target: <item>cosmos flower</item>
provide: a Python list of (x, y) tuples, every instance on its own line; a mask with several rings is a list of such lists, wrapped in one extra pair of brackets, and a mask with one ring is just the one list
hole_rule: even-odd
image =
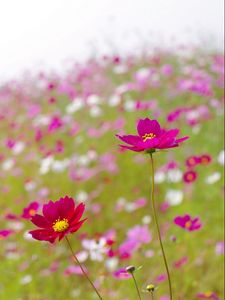
[(194, 182), (197, 178), (197, 173), (195, 171), (191, 170), (190, 170), (186, 172), (185, 172), (183, 176), (183, 179), (185, 183), (190, 183)]
[(189, 138), (187, 136), (176, 140), (176, 136), (178, 135), (179, 131), (178, 129), (172, 129), (167, 131), (161, 128), (159, 123), (155, 120), (151, 120), (147, 118), (138, 120), (137, 129), (139, 135), (123, 135), (125, 136), (116, 135), (119, 139), (128, 144), (129, 145), (119, 145), (123, 148), (138, 152), (145, 151), (153, 151), (153, 152), (157, 149), (164, 149), (171, 148), (179, 146), (179, 144)]
[(122, 268), (117, 270), (113, 273), (113, 276), (118, 279), (128, 279), (132, 277), (132, 276), (131, 274), (127, 272), (126, 268)]
[(14, 231), (10, 230), (4, 229), (6, 230), (0, 230), (0, 240), (4, 239), (11, 235), (13, 232)]
[(199, 159), (201, 164), (204, 165), (208, 165), (210, 162), (211, 164), (212, 158), (211, 156), (207, 154), (204, 154), (200, 156)]
[(202, 226), (202, 225), (199, 218), (197, 217), (192, 219), (190, 216), (190, 215), (187, 214), (183, 216), (178, 216), (174, 219), (174, 223), (180, 227), (181, 227), (188, 231), (192, 231), (199, 230)]
[(198, 299), (206, 299), (219, 300), (219, 297), (214, 293), (210, 291), (208, 291), (204, 293), (199, 293), (196, 295)]
[(70, 233), (76, 232), (82, 225), (86, 219), (80, 220), (83, 214), (85, 207), (84, 203), (80, 203), (76, 208), (75, 204), (74, 199), (67, 196), (64, 197), (55, 202), (50, 201), (49, 203), (44, 205), (42, 211), (44, 216), (37, 214), (34, 215), (31, 220), (36, 226), (40, 227), (40, 229), (29, 231), (33, 238), (38, 240), (47, 241), (53, 243), (58, 237), (59, 241), (66, 235)]
[(28, 206), (23, 209), (23, 213), (22, 213), (21, 217), (25, 219), (29, 219), (33, 217), (36, 213), (39, 207), (39, 203), (35, 201), (35, 202), (30, 203)]
[(194, 167), (200, 163), (200, 158), (197, 156), (193, 156), (189, 157), (186, 161), (187, 168), (188, 167)]

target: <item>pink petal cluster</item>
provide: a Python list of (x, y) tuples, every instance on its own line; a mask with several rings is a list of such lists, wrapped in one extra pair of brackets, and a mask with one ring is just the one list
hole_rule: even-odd
[(147, 118), (138, 120), (137, 129), (138, 135), (127, 135), (119, 136), (121, 135), (116, 135), (119, 139), (128, 144), (129, 145), (119, 145), (123, 148), (134, 151), (138, 152), (145, 151), (154, 151), (157, 149), (164, 149), (176, 147), (182, 142), (189, 138), (186, 136), (179, 139), (175, 139), (179, 132), (179, 129), (172, 129), (167, 131), (161, 128), (159, 123), (155, 120), (151, 120)]

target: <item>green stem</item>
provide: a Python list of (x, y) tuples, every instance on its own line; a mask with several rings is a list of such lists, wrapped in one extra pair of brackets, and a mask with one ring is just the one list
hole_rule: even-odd
[(139, 291), (137, 283), (134, 275), (133, 272), (131, 274), (135, 285), (139, 300), (141, 300), (141, 298), (140, 291)]
[(151, 198), (152, 202), (153, 214), (156, 226), (161, 249), (165, 266), (167, 274), (169, 284), (170, 300), (172, 300), (173, 299), (172, 288), (171, 280), (169, 270), (167, 261), (165, 253), (163, 246), (160, 230), (157, 216), (155, 204), (154, 193), (154, 168), (153, 155), (154, 154), (150, 153), (151, 162), (152, 180)]
[(83, 274), (89, 282), (95, 291), (99, 298), (99, 299), (103, 300), (103, 299), (96, 288), (91, 280), (88, 276), (87, 273), (86, 273), (78, 259), (74, 253), (68, 238), (67, 239), (67, 235), (65, 238), (67, 242), (68, 245), (73, 257), (79, 266)]

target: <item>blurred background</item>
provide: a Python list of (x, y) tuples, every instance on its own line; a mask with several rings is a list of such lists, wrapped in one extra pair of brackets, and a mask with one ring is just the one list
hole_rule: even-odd
[(65, 1), (61, 0), (33, 1), (26, 0), (16, 1), (11, 0), (7, 1), (0, 0), (0, 32), (1, 40), (0, 75), (1, 81), (14, 75), (19, 74), (26, 69), (37, 69), (44, 68), (65, 70), (73, 59), (84, 59), (90, 56), (112, 53), (140, 53), (145, 48), (151, 48), (158, 45), (166, 47), (174, 47), (178, 45), (191, 43), (195, 45), (203, 45), (209, 48), (223, 49), (224, 29), (223, 23), (224, 11), (224, 0), (191, 0), (187, 1), (171, 0), (166, 1), (142, 0), (138, 1), (132, 0), (113, 0), (69, 0)]

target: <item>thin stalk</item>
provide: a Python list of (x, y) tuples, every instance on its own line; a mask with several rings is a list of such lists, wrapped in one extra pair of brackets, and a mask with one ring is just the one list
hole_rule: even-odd
[(134, 275), (133, 272), (131, 274), (135, 285), (138, 296), (138, 299), (141, 300), (141, 297), (139, 289)]
[(171, 280), (169, 270), (167, 261), (163, 245), (161, 235), (158, 221), (155, 204), (154, 193), (154, 185), (155, 187), (154, 180), (154, 168), (153, 155), (154, 154), (150, 153), (151, 163), (152, 181), (151, 198), (152, 205), (153, 209), (153, 214), (156, 226), (161, 249), (165, 266), (167, 274), (169, 284), (170, 300), (172, 300), (173, 299), (172, 288)]
[(79, 266), (83, 274), (89, 282), (95, 291), (99, 298), (99, 299), (103, 300), (103, 299), (96, 288), (91, 280), (88, 276), (87, 273), (86, 273), (78, 259), (74, 253), (68, 238), (66, 236), (65, 238), (66, 240), (72, 255), (75, 260)]

